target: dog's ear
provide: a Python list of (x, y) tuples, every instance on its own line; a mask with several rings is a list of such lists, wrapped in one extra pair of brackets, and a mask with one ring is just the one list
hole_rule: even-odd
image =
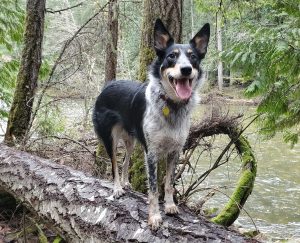
[(160, 19), (157, 19), (155, 23), (154, 30), (154, 47), (157, 54), (158, 55), (162, 53), (168, 46), (174, 43), (174, 40), (169, 33)]
[(197, 50), (202, 57), (204, 57), (207, 51), (208, 44), (210, 36), (210, 26), (207, 22), (194, 37), (190, 40), (190, 44)]

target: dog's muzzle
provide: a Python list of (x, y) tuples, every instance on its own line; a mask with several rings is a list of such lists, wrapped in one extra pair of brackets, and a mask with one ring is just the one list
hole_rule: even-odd
[(187, 78), (185, 77), (175, 78), (171, 75), (169, 73), (168, 78), (171, 84), (175, 90), (178, 97), (182, 100), (186, 100), (190, 98), (192, 94), (192, 83), (193, 79)]

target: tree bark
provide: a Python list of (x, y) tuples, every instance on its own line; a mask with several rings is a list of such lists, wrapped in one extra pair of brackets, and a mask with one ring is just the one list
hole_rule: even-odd
[(23, 139), (28, 129), (32, 111), (32, 107), (34, 99), (35, 90), (36, 90), (39, 71), (41, 63), (43, 34), (44, 28), (45, 0), (28, 0), (26, 9), (27, 13), (25, 23), (24, 46), (18, 76), (17, 75), (16, 87), (12, 104), (9, 116), (7, 128), (5, 136), (5, 142), (9, 145), (14, 145), (14, 138), (18, 143)]
[(168, 29), (170, 33), (173, 37), (176, 42), (181, 42), (182, 36), (182, 0), (176, 0), (172, 1), (164, 0), (144, 0), (143, 24), (142, 27), (142, 35), (140, 47), (140, 62), (139, 67), (138, 80), (145, 82), (147, 75), (147, 69), (155, 57), (153, 46), (153, 32), (155, 20), (158, 18), (160, 18)]
[(117, 200), (112, 197), (113, 186), (111, 182), (96, 179), (83, 173), (24, 152), (19, 151), (0, 144), (0, 186), (20, 200), (28, 207), (53, 224), (56, 229), (71, 242), (123, 242), (127, 241), (142, 242), (226, 242), (255, 242), (225, 228), (214, 224), (201, 217), (197, 217), (185, 208), (181, 207), (179, 216), (163, 216), (164, 223), (160, 229), (155, 232), (150, 230), (147, 225), (147, 205), (145, 196), (137, 192), (127, 191), (126, 195)]
[[(217, 13), (216, 34), (217, 44), (217, 48), (219, 55), (222, 51), (222, 38), (221, 17), (221, 11), (218, 11)], [(220, 56), (219, 56), (218, 60), (218, 64), (217, 68), (218, 72), (218, 87), (220, 91), (223, 91), (223, 64), (221, 59)]]
[(117, 55), (118, 33), (118, 0), (111, 0), (109, 4), (108, 18), (107, 23), (108, 39), (106, 47), (106, 51), (105, 70), (105, 82), (111, 81), (116, 79), (117, 59)]

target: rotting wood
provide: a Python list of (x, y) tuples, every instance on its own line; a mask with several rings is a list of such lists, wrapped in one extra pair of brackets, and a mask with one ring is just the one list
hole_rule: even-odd
[(160, 229), (156, 232), (150, 230), (147, 225), (147, 205), (145, 195), (128, 190), (126, 195), (117, 200), (112, 199), (113, 184), (108, 181), (97, 179), (65, 166), (56, 164), (48, 160), (0, 144), (0, 185), (24, 203), (28, 207), (53, 224), (62, 235), (71, 242), (123, 242), (128, 241), (145, 242), (256, 242), (256, 241), (242, 236), (221, 226), (216, 225), (201, 217), (194, 216), (187, 208), (180, 208), (179, 216), (168, 216), (163, 214), (164, 223)]

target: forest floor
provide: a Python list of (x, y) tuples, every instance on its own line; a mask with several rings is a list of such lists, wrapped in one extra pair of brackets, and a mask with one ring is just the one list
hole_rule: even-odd
[(230, 93), (223, 93), (218, 91), (214, 91), (207, 94), (203, 94), (201, 97), (200, 103), (203, 104), (207, 104), (214, 101), (221, 102), (228, 105), (238, 105), (251, 106), (255, 106), (259, 104), (259, 99), (248, 99), (236, 97), (234, 96)]

